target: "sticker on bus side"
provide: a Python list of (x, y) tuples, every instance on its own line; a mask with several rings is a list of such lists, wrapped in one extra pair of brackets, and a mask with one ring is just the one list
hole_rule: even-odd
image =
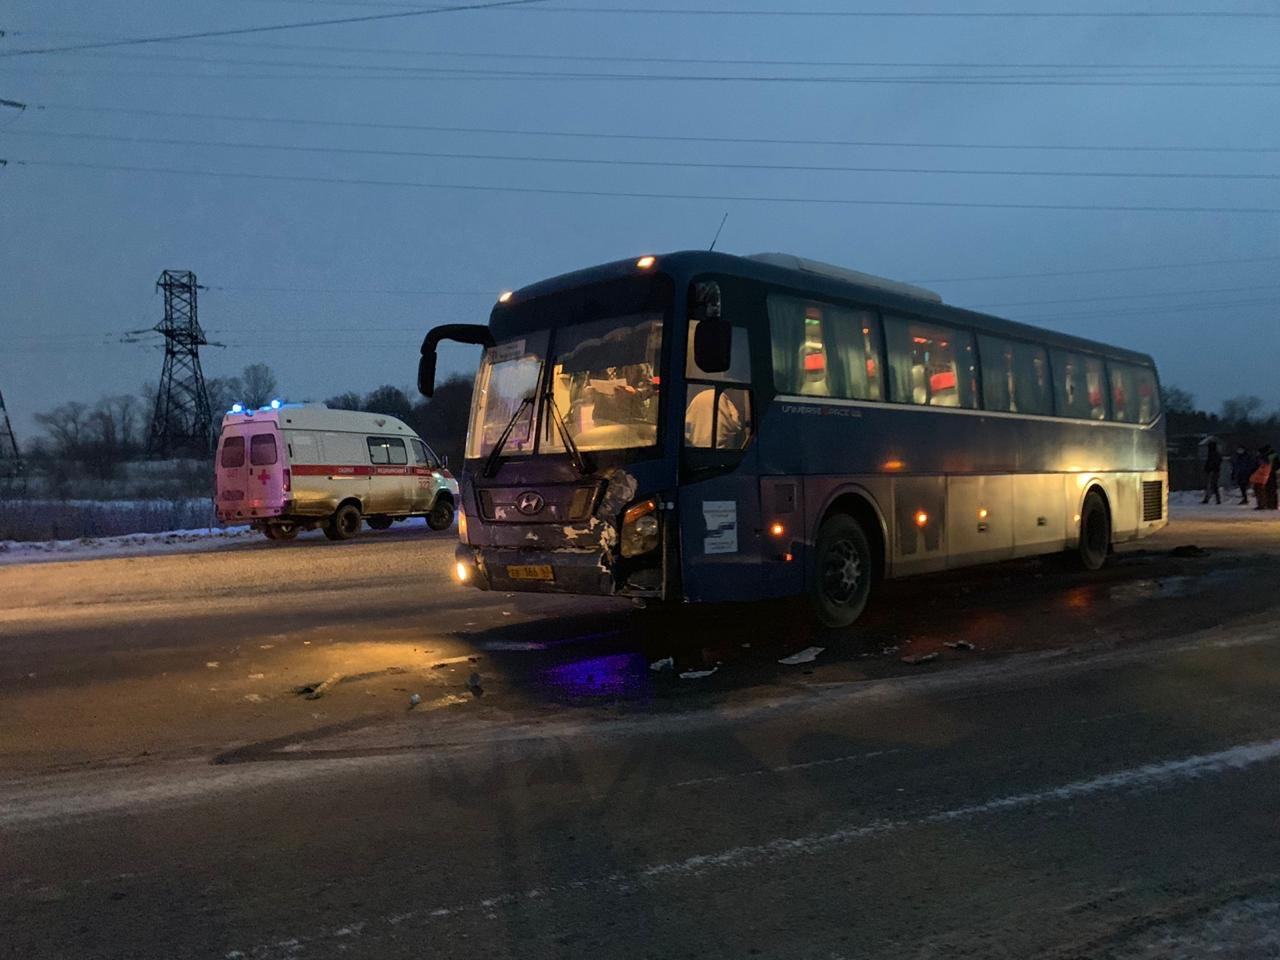
[(703, 501), (703, 510), (706, 533), (704, 540), (704, 553), (708, 555), (734, 553), (738, 552), (737, 515), (736, 501)]

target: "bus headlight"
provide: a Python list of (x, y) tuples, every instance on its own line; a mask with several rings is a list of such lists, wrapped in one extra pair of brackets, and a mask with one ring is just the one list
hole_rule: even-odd
[(648, 499), (628, 508), (624, 515), (621, 536), (621, 554), (625, 557), (635, 557), (651, 551), (658, 547), (660, 526), (657, 516), (657, 502), (653, 499)]

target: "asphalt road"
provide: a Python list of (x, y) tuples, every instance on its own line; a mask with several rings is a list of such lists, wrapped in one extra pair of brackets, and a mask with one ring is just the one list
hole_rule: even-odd
[[(1185, 520), (1091, 576), (1047, 559), (888, 584), (855, 634), (838, 642), (811, 634), (790, 611), (743, 608), (656, 612), (607, 601), (482, 594), (448, 584), (449, 537), (396, 531), (344, 544), (305, 540), (193, 553), (0, 567), (0, 955), (27, 957), (1108, 957), (1280, 957), (1280, 523), (1232, 522), (1228, 511), (1210, 520)], [(807, 663), (777, 662), (816, 644), (825, 648)], [(1170, 555), (1193, 542), (1205, 555)]]

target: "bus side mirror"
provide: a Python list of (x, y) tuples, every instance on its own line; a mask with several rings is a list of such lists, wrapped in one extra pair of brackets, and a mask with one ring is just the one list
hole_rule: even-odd
[(426, 397), (431, 397), (434, 393), (436, 358), (435, 350), (422, 353), (419, 361), (417, 377), (417, 384), (419, 392)]
[(694, 336), (694, 360), (700, 370), (708, 374), (723, 373), (729, 370), (731, 363), (732, 339), (732, 327), (722, 319), (705, 318), (698, 322)]

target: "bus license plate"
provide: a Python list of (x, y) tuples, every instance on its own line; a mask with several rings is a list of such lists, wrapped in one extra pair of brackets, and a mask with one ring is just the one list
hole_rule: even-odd
[(552, 565), (507, 565), (506, 570), (510, 579), (515, 580), (538, 581), (550, 581), (555, 580)]

